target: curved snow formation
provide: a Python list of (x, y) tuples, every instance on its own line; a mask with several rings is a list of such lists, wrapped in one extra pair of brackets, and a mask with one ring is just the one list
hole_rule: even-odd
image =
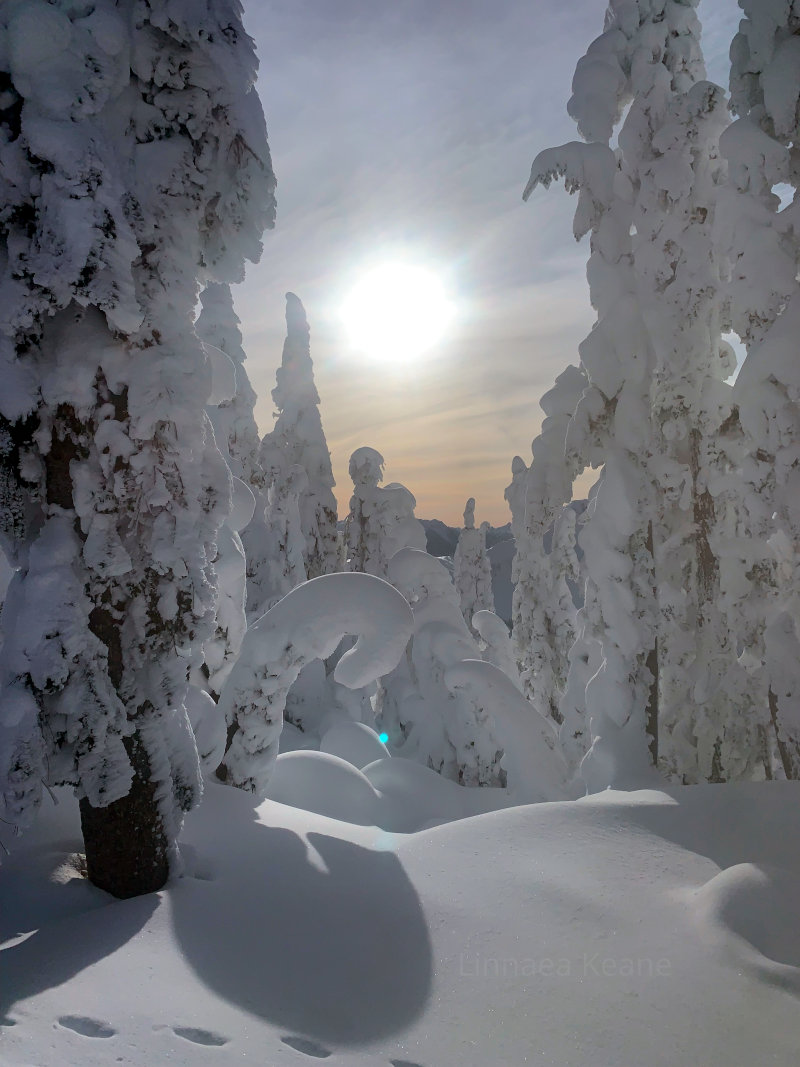
[(365, 723), (354, 721), (335, 722), (323, 735), (320, 744), (320, 751), (334, 755), (360, 769), (378, 760), (389, 757), (389, 751), (376, 732)]
[(755, 973), (768, 982), (796, 993), (800, 992), (800, 934), (796, 921), (796, 900), (797, 872), (772, 865), (746, 862), (732, 865), (719, 873), (698, 890), (695, 897), (699, 920), (709, 933), (734, 955), (739, 965)]
[(334, 672), (334, 680), (354, 690), (366, 685), (392, 670), (400, 660), (413, 630), (413, 613), (403, 596), (391, 584), (376, 576), (357, 573), (325, 574), (295, 588), (248, 629), (238, 660), (221, 691), (219, 707), (227, 722), (237, 726), (226, 760), (229, 782), (262, 796), (277, 755), (287, 693), (303, 666), (312, 660), (325, 658), (332, 654), (344, 636), (357, 636), (356, 644), (341, 658)]
[(507, 790), (496, 788), (465, 788), (417, 762), (399, 757), (381, 757), (361, 770), (346, 760), (328, 752), (308, 750), (280, 753), (267, 788), (267, 799), (353, 825), (376, 826), (390, 833), (412, 833), (433, 826), (504, 808), (515, 803)]
[(503, 747), (502, 763), (506, 771), (510, 794), (517, 804), (563, 799), (567, 772), (566, 765), (558, 749), (555, 728), (530, 705), (507, 675), (492, 663), (477, 659), (467, 659), (446, 668), (444, 675), (445, 685), (455, 695), (463, 693), (472, 704), (478, 716), (485, 709), (494, 718), (495, 732)]

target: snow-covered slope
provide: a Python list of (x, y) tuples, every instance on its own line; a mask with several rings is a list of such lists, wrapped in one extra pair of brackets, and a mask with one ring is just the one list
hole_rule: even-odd
[(20, 843), (0, 875), (0, 935), (2, 939), (0, 1060), (4, 1065), (215, 1064), (299, 1065), (321, 1057), (337, 1067), (474, 1067), (533, 1064), (567, 1067), (794, 1066), (800, 1041), (800, 938), (796, 921), (796, 888), (800, 865), (800, 785), (770, 783), (626, 794), (609, 792), (585, 801), (505, 809), (407, 836), (330, 820), (267, 801), (254, 812), (246, 793), (212, 785), (200, 809), (188, 817), (184, 834), (185, 877), (160, 894), (116, 902), (78, 877), (68, 858), (80, 846), (75, 806), (67, 797)]

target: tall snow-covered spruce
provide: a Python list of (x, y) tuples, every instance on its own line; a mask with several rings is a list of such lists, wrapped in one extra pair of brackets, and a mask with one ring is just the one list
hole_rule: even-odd
[(233, 475), (243, 480), (255, 495), (265, 487), (265, 477), (259, 457), (261, 443), (254, 415), (256, 395), (244, 365), (246, 358), (242, 345), (239, 319), (234, 309), (230, 285), (211, 281), (201, 293), (201, 311), (196, 323), (196, 333), (201, 340), (223, 352), (231, 361), (235, 374), (233, 393), (229, 399), (225, 399), (209, 412), (213, 424), (218, 446), (226, 457)]
[[(741, 455), (740, 502), (727, 546), (725, 595), (739, 627), (739, 641), (746, 644), (748, 665), (756, 683), (756, 697), (767, 704), (781, 771), (788, 779), (800, 778), (800, 563), (797, 546), (800, 535), (800, 364), (796, 353), (800, 316), (800, 288), (797, 281), (800, 238), (797, 156), (800, 107), (800, 5), (796, 2), (762, 4), (749, 0), (739, 0), (744, 15), (731, 48), (731, 106), (737, 117), (721, 138), (721, 149), (728, 162), (729, 184), (721, 208), (721, 240), (729, 259), (732, 324), (747, 346), (747, 356), (733, 390), (739, 433), (728, 436)], [(793, 188), (793, 199), (782, 208), (778, 187)]]
[(366, 446), (358, 449), (350, 456), (349, 471), (354, 484), (346, 526), (348, 570), (386, 577), (391, 557), (402, 548), (407, 547), (425, 550), (426, 536), (423, 526), (414, 515), (416, 501), (412, 493), (400, 483), (378, 484), (383, 480), (384, 458), (375, 450)]
[(285, 495), (281, 484), (294, 466), (301, 466), (307, 474), (307, 483), (300, 491), (298, 497), (302, 532), (304, 540), (303, 552), (306, 574), (309, 579), (341, 569), (337, 530), (337, 507), (333, 492), (334, 482), (330, 455), (323, 430), (319, 409), (320, 398), (315, 385), (310, 350), (310, 329), (303, 304), (294, 293), (286, 293), (286, 315), (287, 331), (281, 363), (276, 375), (276, 386), (271, 395), (277, 410), (277, 419), (273, 430), (263, 438), (260, 457), (269, 483), (279, 495)]
[(200, 797), (198, 758), (184, 704), (188, 672), (214, 628), (218, 587), (214, 566), (218, 531), (231, 507), (231, 479), (204, 410), (211, 393), (211, 367), (192, 326), (199, 290), (207, 281), (240, 281), (244, 260), (259, 258), (261, 232), (274, 218), (274, 183), (261, 108), (253, 87), (257, 63), (236, 0), (182, 6), (165, 0), (97, 0), (92, 5), (25, 0), (0, 7), (0, 203), (0, 354), (4, 385), (0, 398), (1, 524), (4, 551), (18, 568), (3, 609), (4, 644), (0, 656), (0, 783), (6, 820), (25, 826), (36, 812), (44, 784), (71, 783), (78, 790), (90, 879), (120, 897), (158, 889), (166, 879), (181, 817)]
[[(603, 464), (603, 470), (581, 538), (588, 578), (583, 632), (602, 644), (602, 663), (585, 688), (593, 742), (581, 772), (590, 789), (645, 780), (654, 761), (688, 781), (748, 776), (762, 757), (748, 755), (756, 730), (729, 713), (737, 666), (728, 627), (719, 610), (719, 562), (716, 555), (716, 512), (710, 487), (727, 463), (715, 441), (730, 411), (731, 352), (720, 336), (724, 323), (720, 265), (713, 239), (716, 203), (724, 171), (717, 144), (726, 121), (722, 90), (705, 81), (695, 0), (611, 0), (604, 31), (578, 63), (568, 108), (587, 144), (571, 144), (539, 154), (526, 192), (561, 175), (580, 195), (575, 224), (576, 237), (591, 230), (590, 292), (599, 319), (579, 350), (589, 384), (571, 417), (565, 449), (572, 470)], [(614, 152), (608, 146), (628, 104)], [(577, 657), (572, 663), (582, 675), (584, 667)]]
[(486, 545), (486, 534), (489, 523), (483, 523), (478, 529), (474, 524), (475, 498), (468, 498), (464, 513), (464, 526), (461, 531), (454, 555), (454, 568), (453, 579), (460, 598), (462, 613), (468, 625), (472, 628), (472, 620), (475, 613), (482, 610), (494, 610), (491, 576), (491, 568)]
[[(584, 370), (569, 365), (557, 378), (554, 387), (541, 398), (540, 405), (545, 415), (540, 433), (532, 444), (532, 463), (527, 469), (519, 456), (512, 465), (512, 482), (504, 492), (511, 509), (516, 548), (512, 571), (514, 583), (513, 606), (513, 635), (526, 695), (542, 713), (561, 721), (559, 705), (566, 682), (569, 650), (574, 639), (574, 609), (566, 580), (577, 578), (577, 557), (575, 553), (575, 511), (566, 504), (571, 500), (574, 473), (565, 451), (567, 429), (588, 381)], [(551, 530), (551, 551), (546, 551), (545, 536)]]

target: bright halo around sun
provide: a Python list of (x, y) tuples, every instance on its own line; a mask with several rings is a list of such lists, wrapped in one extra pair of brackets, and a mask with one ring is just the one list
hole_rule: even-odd
[(423, 266), (399, 262), (387, 262), (366, 272), (348, 293), (341, 307), (341, 316), (353, 347), (363, 352), (369, 359), (381, 362), (402, 363), (414, 360), (436, 345), (446, 333), (454, 315), (454, 307), (441, 280), (434, 271)]

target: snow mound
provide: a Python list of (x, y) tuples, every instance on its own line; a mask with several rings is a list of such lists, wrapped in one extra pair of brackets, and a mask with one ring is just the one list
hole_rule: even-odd
[(277, 759), (267, 790), (266, 799), (355, 826), (375, 826), (388, 832), (404, 834), (508, 806), (512, 802), (506, 790), (467, 788), (444, 778), (436, 772), (413, 761), (389, 756), (377, 760), (360, 770), (347, 760), (327, 752), (297, 750), (281, 754)]
[(800, 994), (800, 928), (797, 923), (797, 898), (798, 872), (770, 865), (740, 863), (721, 871), (698, 891), (695, 898), (701, 920), (719, 934), (730, 933), (736, 936), (731, 954), (740, 957), (740, 962), (770, 982)]
[(337, 723), (325, 732), (320, 742), (320, 751), (334, 755), (345, 760), (360, 769), (375, 761), (389, 756), (388, 749), (380, 740), (376, 732), (366, 724), (353, 721)]
[(357, 767), (336, 755), (324, 752), (298, 750), (279, 755), (267, 789), (267, 799), (356, 825), (380, 825), (379, 805), (380, 797), (368, 780)]
[(398, 757), (379, 760), (363, 768), (363, 773), (383, 798), (383, 827), (397, 832), (428, 827), (469, 817), (508, 806), (511, 802), (505, 790), (494, 788), (467, 788), (443, 777), (431, 769), (414, 761)]
[[(769, 959), (788, 976), (796, 946), (788, 870), (800, 852), (800, 784), (771, 782), (744, 786), (697, 786), (629, 794), (610, 791), (575, 802), (509, 808), (403, 837), (372, 827), (349, 825), (268, 801), (254, 810), (248, 793), (211, 783), (199, 809), (188, 816), (182, 843), (187, 873), (162, 893), (116, 902), (78, 878), (57, 886), (49, 878), (80, 846), (78, 806), (64, 791), (4, 865), (0, 884), (1, 1012), (11, 1024), (1, 1030), (4, 1065), (57, 1064), (61, 1067), (105, 1067), (122, 1054), (128, 1067), (301, 1063), (300, 1053), (338, 1067), (417, 1064), (433, 1067), (540, 1064), (576, 1067), (794, 1066), (800, 1037), (796, 994), (769, 971)], [(346, 764), (337, 769), (387, 797), (393, 777), (425, 790), (426, 768), (395, 759), (376, 762), (362, 774)], [(430, 792), (485, 798), (501, 791), (460, 788), (430, 773)], [(760, 966), (743, 965), (743, 945)], [(316, 764), (343, 762), (317, 753)]]

